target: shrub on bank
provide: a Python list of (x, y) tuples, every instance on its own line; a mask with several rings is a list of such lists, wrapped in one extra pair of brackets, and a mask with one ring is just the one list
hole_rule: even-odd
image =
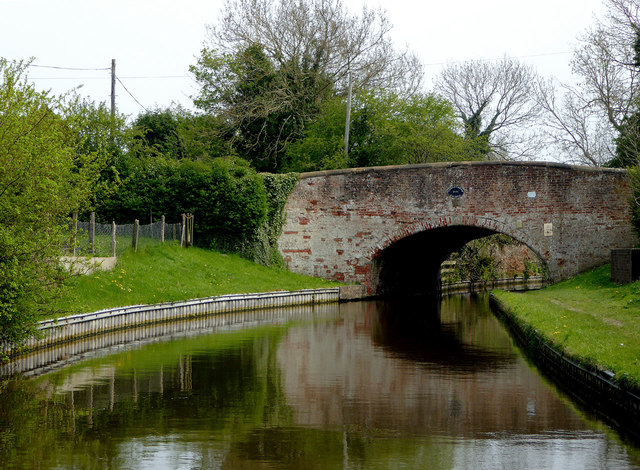
[(240, 253), (244, 256), (262, 264), (281, 264), (276, 244), (283, 222), (283, 207), (297, 180), (297, 174), (258, 174), (246, 161), (236, 158), (219, 158), (207, 161), (178, 160), (155, 156), (130, 160), (122, 167), (123, 181), (109, 196), (100, 199), (96, 209), (99, 220), (104, 222), (131, 223), (135, 218), (145, 223), (157, 220), (163, 215), (170, 221), (179, 221), (182, 213), (194, 213), (194, 233), (195, 244), (202, 247), (213, 247), (220, 250)]

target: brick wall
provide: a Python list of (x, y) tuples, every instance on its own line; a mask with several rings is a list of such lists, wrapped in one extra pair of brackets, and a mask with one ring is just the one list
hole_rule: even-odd
[[(627, 173), (621, 170), (574, 167), (562, 164), (532, 163), (464, 162), (329, 171), (303, 174), (287, 203), (285, 227), (279, 241), (279, 247), (291, 271), (342, 281), (364, 284), (368, 293), (381, 292), (381, 273), (387, 272), (386, 279), (401, 278), (406, 272), (411, 274), (402, 281), (412, 281), (426, 272), (425, 280), (415, 280), (416, 287), (424, 282), (433, 285), (439, 271), (439, 261), (470, 239), (496, 232), (504, 233), (526, 244), (546, 262), (553, 280), (560, 280), (609, 261), (610, 249), (635, 245), (636, 239), (630, 224), (628, 203), (631, 193)], [(391, 272), (384, 266), (393, 266)]]

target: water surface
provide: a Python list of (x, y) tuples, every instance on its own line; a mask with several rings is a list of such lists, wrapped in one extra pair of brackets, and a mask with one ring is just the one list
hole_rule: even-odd
[(528, 364), (488, 307), (485, 298), (449, 297), (439, 305), (425, 300), (400, 302), (363, 302), (302, 309), (249, 324), (204, 328), (200, 331), (143, 341), (116, 353), (102, 355), (35, 378), (10, 381), (0, 393), (0, 462), (2, 468), (225, 469), (367, 469), (406, 468), (455, 469), (480, 468), (539, 469), (640, 468), (639, 448), (623, 443), (613, 431), (579, 410)]

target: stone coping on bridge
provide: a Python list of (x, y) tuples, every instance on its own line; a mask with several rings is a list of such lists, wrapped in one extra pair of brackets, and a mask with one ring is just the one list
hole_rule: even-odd
[(302, 179), (334, 175), (363, 173), (379, 171), (385, 171), (406, 170), (430, 168), (447, 168), (477, 166), (511, 166), (536, 167), (559, 168), (573, 170), (600, 172), (623, 173), (627, 172), (627, 169), (613, 168), (607, 168), (579, 165), (572, 165), (558, 162), (542, 161), (459, 161), (454, 162), (440, 162), (400, 165), (378, 166), (362, 167), (342, 169), (326, 170), (300, 173), (299, 178)]

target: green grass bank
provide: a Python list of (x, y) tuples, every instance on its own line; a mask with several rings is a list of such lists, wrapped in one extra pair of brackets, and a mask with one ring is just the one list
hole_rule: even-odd
[(623, 285), (613, 284), (610, 279), (610, 266), (606, 265), (571, 279), (540, 290), (517, 293), (513, 292), (496, 291), (492, 294), (524, 329), (533, 329), (541, 339), (571, 359), (585, 366), (615, 372), (613, 380), (622, 385), (640, 388), (640, 282)]
[(137, 252), (128, 250), (118, 258), (116, 266), (112, 271), (99, 272), (89, 275), (72, 277), (66, 283), (65, 293), (56, 306), (60, 316), (71, 314), (92, 312), (103, 309), (130, 305), (163, 303), (220, 295), (331, 287), (339, 284), (316, 278), (299, 275), (281, 268), (267, 267), (252, 262), (235, 255), (197, 248), (182, 249), (177, 243), (153, 244), (140, 246)]

